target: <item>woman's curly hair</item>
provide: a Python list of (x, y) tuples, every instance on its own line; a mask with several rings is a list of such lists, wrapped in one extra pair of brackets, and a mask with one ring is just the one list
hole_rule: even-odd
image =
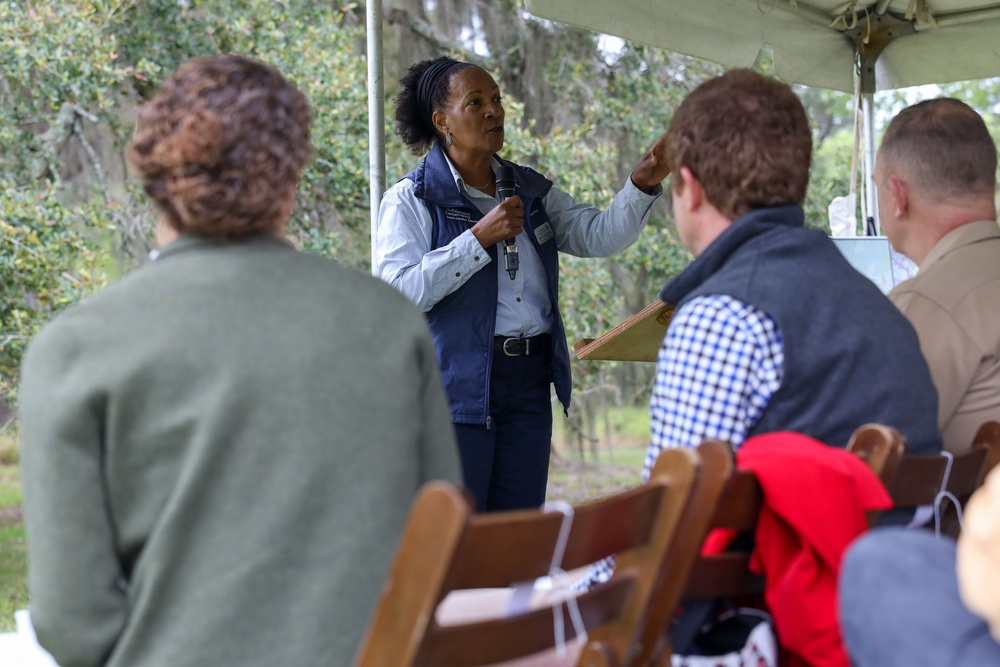
[(177, 231), (218, 239), (231, 239), (274, 230), (297, 182), (312, 153), (310, 138), (311, 111), (305, 95), (272, 66), (241, 55), (196, 58), (180, 67), (138, 111), (137, 128), (127, 156), (143, 182), (144, 189)]
[[(413, 155), (421, 155), (440, 137), (440, 133), (424, 116), (418, 96), (418, 83), (422, 74), (432, 65), (438, 62), (452, 60), (447, 55), (436, 59), (421, 61), (411, 66), (400, 80), (401, 89), (395, 100), (395, 129)], [(461, 62), (442, 73), (435, 82), (431, 91), (431, 108), (438, 111), (445, 106), (450, 91), (452, 78), (465, 70), (477, 66), (470, 63)]]

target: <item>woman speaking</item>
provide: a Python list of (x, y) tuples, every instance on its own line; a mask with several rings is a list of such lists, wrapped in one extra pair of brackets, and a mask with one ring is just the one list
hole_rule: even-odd
[(377, 232), (375, 273), (418, 305), (427, 314), (458, 440), (465, 482), (481, 512), (536, 507), (544, 502), (552, 433), (551, 383), (560, 402), (568, 410), (571, 386), (569, 355), (558, 300), (558, 251), (581, 257), (605, 256), (624, 250), (638, 239), (668, 172), (662, 138), (644, 155), (607, 210), (576, 202), (539, 173), (498, 157), (504, 143), (504, 111), (499, 87), (490, 74), (478, 66), (445, 57), (417, 63), (403, 76), (395, 110), (396, 130), (415, 155), (427, 154), (417, 168), (388, 190), (382, 199)]

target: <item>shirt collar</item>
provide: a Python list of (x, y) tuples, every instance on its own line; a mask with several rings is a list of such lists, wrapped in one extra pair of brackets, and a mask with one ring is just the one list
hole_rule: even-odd
[(230, 240), (211, 239), (192, 234), (183, 234), (158, 251), (156, 261), (175, 255), (186, 253), (193, 250), (234, 247), (253, 247), (251, 246), (281, 248), (289, 250), (295, 250), (291, 244), (270, 234), (260, 233)]
[(995, 220), (983, 220), (964, 224), (952, 229), (941, 238), (930, 251), (920, 266), (920, 271), (941, 259), (954, 250), (969, 245), (1000, 236), (1000, 228)]
[[(441, 152), (459, 190), (470, 196), (489, 196), (474, 188), (466, 184), (445, 151)], [(491, 168), (495, 175), (497, 169), (500, 165), (496, 158), (491, 156)]]

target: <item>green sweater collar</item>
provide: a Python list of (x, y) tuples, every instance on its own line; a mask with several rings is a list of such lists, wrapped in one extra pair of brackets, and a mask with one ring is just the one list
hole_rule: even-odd
[(293, 247), (288, 243), (274, 236), (267, 234), (258, 234), (234, 240), (219, 240), (188, 234), (179, 237), (162, 249), (157, 258), (158, 261), (168, 257), (185, 253), (192, 251), (214, 249), (224, 249), (228, 247), (236, 247), (247, 248), (256, 247), (261, 248), (284, 249), (290, 251), (294, 251)]

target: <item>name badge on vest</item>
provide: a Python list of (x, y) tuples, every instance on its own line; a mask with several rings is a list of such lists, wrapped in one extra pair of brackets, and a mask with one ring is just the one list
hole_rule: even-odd
[(539, 244), (543, 244), (554, 238), (554, 233), (549, 222), (546, 222), (534, 229), (535, 236)]

